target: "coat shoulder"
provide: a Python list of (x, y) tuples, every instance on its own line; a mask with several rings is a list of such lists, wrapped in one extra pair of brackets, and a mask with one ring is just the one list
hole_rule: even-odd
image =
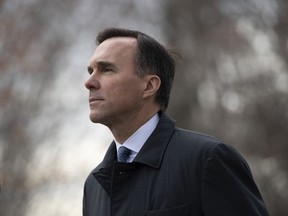
[(178, 147), (181, 148), (187, 149), (191, 148), (195, 150), (195, 148), (198, 149), (212, 149), (217, 146), (223, 144), (223, 141), (220, 140), (215, 137), (206, 134), (188, 130), (180, 128), (175, 128), (171, 141), (173, 143), (177, 143)]

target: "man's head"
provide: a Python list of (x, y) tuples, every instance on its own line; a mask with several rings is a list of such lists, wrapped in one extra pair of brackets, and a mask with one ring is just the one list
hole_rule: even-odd
[(169, 52), (159, 43), (151, 37), (141, 32), (127, 29), (109, 28), (99, 33), (96, 40), (97, 44), (99, 45), (108, 39), (113, 38), (120, 37), (135, 38), (137, 42), (137, 46), (135, 56), (136, 72), (139, 77), (149, 74), (153, 74), (158, 76), (161, 80), (161, 84), (156, 96), (156, 101), (159, 105), (161, 110), (165, 111), (168, 106), (170, 94), (173, 82), (175, 70), (175, 62), (173, 58)]

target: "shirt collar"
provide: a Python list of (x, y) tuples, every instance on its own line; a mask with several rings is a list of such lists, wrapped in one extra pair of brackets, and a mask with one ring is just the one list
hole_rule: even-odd
[(122, 145), (119, 143), (114, 139), (114, 140), (116, 144), (117, 152), (120, 146), (124, 146), (128, 148), (133, 151), (133, 153), (137, 154), (140, 150), (146, 141), (152, 133), (156, 127), (159, 121), (159, 116), (157, 112), (152, 118), (151, 118), (143, 125), (133, 134), (125, 141)]

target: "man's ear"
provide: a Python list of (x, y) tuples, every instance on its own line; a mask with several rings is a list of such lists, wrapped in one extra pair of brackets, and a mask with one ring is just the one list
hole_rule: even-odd
[(145, 88), (143, 94), (143, 98), (146, 98), (151, 96), (156, 95), (157, 92), (160, 87), (161, 83), (161, 79), (156, 75), (146, 75), (145, 77), (146, 83)]

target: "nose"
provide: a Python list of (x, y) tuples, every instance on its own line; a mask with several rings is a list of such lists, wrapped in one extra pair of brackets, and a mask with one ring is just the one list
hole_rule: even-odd
[(98, 79), (96, 75), (96, 73), (92, 73), (85, 83), (84, 82), (85, 87), (89, 90), (94, 89), (98, 89), (100, 88), (100, 84)]

